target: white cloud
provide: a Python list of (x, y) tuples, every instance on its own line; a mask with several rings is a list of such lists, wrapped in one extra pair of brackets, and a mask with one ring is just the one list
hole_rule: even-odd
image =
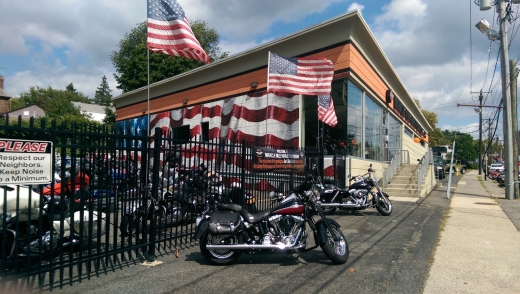
[(365, 6), (356, 2), (355, 2), (353, 3), (352, 3), (346, 11), (348, 12), (349, 11), (353, 11), (351, 10), (357, 9), (361, 15), (362, 13), (362, 12), (365, 7)]
[[(496, 28), (494, 11), (481, 12), (477, 5), (463, 1), (441, 0), (434, 1), (416, 0), (355, 1), (351, 0), (250, 1), (236, 0), (178, 0), (191, 20), (202, 20), (221, 35), (220, 47), (234, 55), (304, 28), (299, 26), (302, 21), (310, 26), (325, 20), (320, 14), (330, 6), (341, 7), (337, 14), (357, 8), (362, 14), (383, 50), (411, 95), (420, 101), (422, 108), (438, 113), (439, 125), (468, 125), (479, 118), (471, 108), (456, 107), (456, 103), (477, 103), (477, 96), (471, 91), (493, 91), (485, 102), (496, 105), (500, 99), (500, 66), (495, 67), (498, 45), (491, 42), (473, 26), (484, 17)], [(119, 93), (112, 75), (114, 70), (109, 57), (112, 52), (118, 49), (118, 42), (139, 23), (146, 20), (146, 0), (117, 0), (39, 0), (25, 6), (18, 1), (0, 0), (0, 75), (5, 70), (5, 91), (12, 95), (27, 91), (29, 86), (35, 86), (63, 88), (72, 82), (76, 88), (92, 98), (104, 74), (115, 96)], [(520, 58), (520, 46), (519, 37), (511, 38), (510, 58)], [(517, 15), (518, 5), (514, 5), (513, 15)], [(519, 26), (513, 23), (511, 33)], [(368, 5), (375, 2), (380, 5)]]

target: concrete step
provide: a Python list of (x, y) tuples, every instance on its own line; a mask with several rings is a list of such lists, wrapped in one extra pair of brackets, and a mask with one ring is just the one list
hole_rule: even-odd
[(416, 184), (390, 184), (384, 189), (389, 189), (387, 188), (394, 189), (417, 189), (418, 185)]
[(417, 189), (410, 189), (390, 188), (385, 188), (384, 190), (390, 197), (391, 200), (392, 198), (392, 196), (397, 197), (419, 197), (419, 191), (418, 193)]
[(416, 183), (418, 182), (415, 176), (413, 177), (396, 177), (398, 176), (394, 177), (390, 183), (391, 184), (399, 184), (412, 183)]

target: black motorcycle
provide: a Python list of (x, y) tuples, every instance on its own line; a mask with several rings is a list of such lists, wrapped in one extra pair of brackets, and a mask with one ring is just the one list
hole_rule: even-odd
[(199, 203), (197, 211), (200, 212), (206, 204), (206, 198), (210, 197), (216, 201), (223, 204), (239, 204), (251, 212), (256, 212), (256, 203), (257, 197), (253, 195), (250, 191), (235, 184), (231, 187), (225, 187), (222, 178), (218, 171), (211, 170), (203, 164), (199, 164), (198, 168), (188, 169), (181, 169), (177, 171), (178, 175), (175, 182), (175, 190), (184, 189), (185, 193), (191, 198), (199, 198)]
[(354, 177), (349, 177), (350, 185), (346, 188), (339, 188), (334, 185), (324, 184), (319, 180), (320, 201), (318, 203), (328, 215), (335, 212), (337, 208), (352, 212), (372, 207), (375, 207), (381, 215), (388, 216), (392, 213), (393, 207), (388, 194), (382, 191), (379, 185), (375, 172), (371, 164), (366, 174)]
[[(144, 226), (148, 224), (148, 221), (154, 221), (158, 224), (157, 228), (159, 229), (179, 224), (185, 220), (187, 216), (183, 214), (186, 210), (182, 206), (178, 205), (173, 199), (174, 196), (168, 192), (161, 194), (162, 190), (160, 187), (158, 191), (159, 198), (155, 199), (152, 194), (152, 186), (150, 183), (146, 191), (140, 193), (141, 197), (137, 199), (131, 200), (124, 210), (123, 216), (120, 225), (120, 229), (122, 237), (128, 237), (141, 233)], [(154, 210), (156, 218), (153, 220)]]
[[(237, 204), (217, 204), (215, 210), (204, 215), (197, 220), (197, 228), (193, 239), (200, 240), (200, 249), (202, 254), (209, 262), (219, 265), (229, 264), (235, 261), (241, 254), (305, 252), (320, 246), (327, 257), (335, 264), (343, 264), (348, 260), (349, 252), (347, 241), (340, 229), (340, 225), (335, 221), (326, 217), (322, 209), (317, 203), (319, 195), (316, 184), (317, 176), (309, 176), (304, 182), (293, 190), (277, 207), (256, 213), (252, 213)], [(316, 245), (310, 248), (307, 242), (308, 234), (306, 229), (307, 224), (312, 231)]]

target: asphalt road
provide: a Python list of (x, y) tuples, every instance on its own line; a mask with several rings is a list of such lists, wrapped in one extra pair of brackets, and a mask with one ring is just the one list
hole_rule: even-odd
[[(387, 217), (381, 215), (373, 208), (352, 214), (340, 210), (330, 217), (337, 221), (347, 239), (350, 250), (350, 258), (345, 265), (333, 265), (319, 248), (300, 254), (242, 255), (235, 264), (228, 266), (211, 266), (200, 254), (198, 245), (180, 248), (178, 257), (170, 250), (158, 252), (157, 262), (151, 265), (144, 265), (139, 263), (129, 264), (113, 271), (106, 271), (99, 275), (78, 282), (77, 277), (66, 281), (64, 287), (51, 289), (55, 293), (239, 293), (421, 293), (425, 284), (433, 252), (436, 245), (443, 217), (449, 203), (446, 194), (447, 178), (441, 187), (436, 189), (428, 196), (416, 202), (393, 200), (394, 212)], [(22, 285), (12, 287), (8, 293), (21, 293)], [(451, 180), (455, 186), (458, 177), (454, 176)], [(43, 288), (44, 292), (50, 290), (47, 285)]]

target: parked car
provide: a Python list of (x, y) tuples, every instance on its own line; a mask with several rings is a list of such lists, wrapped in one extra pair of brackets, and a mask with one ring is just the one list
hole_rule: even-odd
[(445, 174), (444, 170), (445, 162), (441, 156), (433, 156), (434, 167), (435, 177), (439, 179), (440, 180), (445, 178)]
[(495, 171), (500, 171), (498, 172), (504, 171), (504, 165), (501, 163), (492, 163), (488, 168), (488, 172), (491, 172), (497, 170)]

